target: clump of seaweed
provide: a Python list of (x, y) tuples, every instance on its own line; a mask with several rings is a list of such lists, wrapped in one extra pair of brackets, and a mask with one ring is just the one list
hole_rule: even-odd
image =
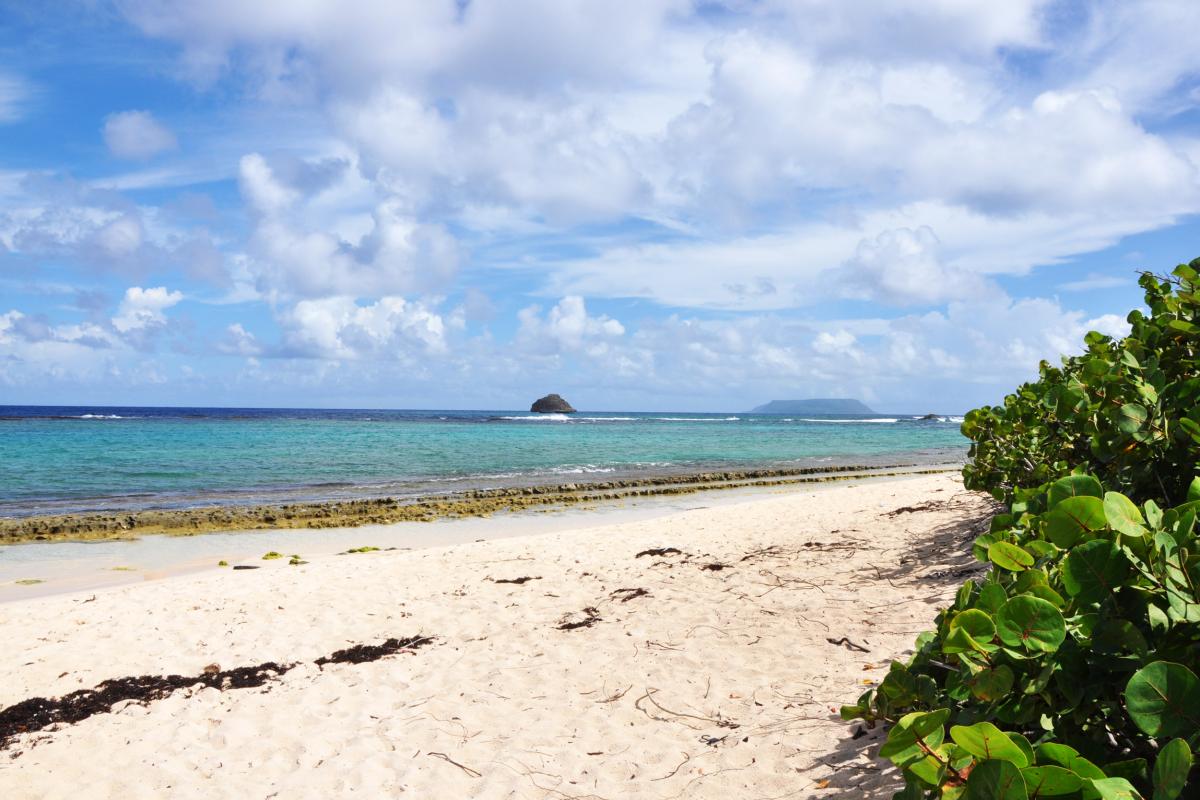
[(680, 555), (682, 551), (674, 547), (666, 547), (664, 548), (653, 548), (642, 551), (636, 554), (635, 558), (639, 558), (645, 556), (649, 556), (660, 557), (670, 555)]
[(492, 579), (495, 584), (512, 584), (521, 585), (532, 580), (540, 580), (542, 576), (523, 576), (515, 578), (510, 578)]
[(336, 651), (331, 655), (318, 658), (314, 663), (320, 666), (332, 663), (343, 663), (356, 664), (374, 661), (386, 656), (402, 652), (409, 652), (432, 642), (434, 637), (418, 636), (401, 639), (391, 638), (378, 645), (357, 645), (353, 647)]
[(380, 551), (381, 548), (374, 546), (361, 546), (361, 547), (349, 549), (339, 554), (339, 555), (364, 553)]
[(218, 562), (218, 566), (223, 567), (225, 567), (229, 566), (229, 562), (223, 559)]
[[(216, 664), (208, 664), (199, 675), (141, 675), (107, 680), (92, 689), (82, 689), (58, 698), (34, 697), (0, 710), (0, 751), (8, 747), (17, 736), (42, 730), (52, 725), (76, 723), (97, 714), (111, 713), (114, 705), (128, 701), (144, 704), (167, 697), (177, 690), (200, 687), (209, 687), (221, 691), (261, 687), (298, 666), (299, 662), (287, 663), (266, 662), (256, 665), (223, 670)], [(343, 663), (357, 664), (373, 661), (401, 652), (409, 652), (434, 641), (434, 637), (418, 635), (401, 639), (391, 638), (378, 645), (358, 645), (315, 660), (314, 664)]]
[(558, 630), (573, 630), (581, 628), (590, 627), (600, 621), (599, 611), (597, 608), (589, 606), (584, 608), (581, 612), (572, 612), (565, 615), (561, 618), (560, 623), (556, 626)]
[(308, 561), (302, 559), (302, 557), (298, 554), (293, 554), (290, 558), (288, 564), (294, 566), (303, 565), (309, 563)]
[(284, 557), (283, 554), (276, 551), (269, 551), (262, 556), (262, 560), (274, 560), (279, 559)]
[(35, 585), (40, 584), (46, 582), (42, 579), (19, 579), (14, 582), (18, 585)]

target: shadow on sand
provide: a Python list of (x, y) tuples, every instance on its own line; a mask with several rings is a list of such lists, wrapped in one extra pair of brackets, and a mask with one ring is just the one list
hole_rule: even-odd
[[(981, 511), (980, 495), (962, 491), (945, 500), (902, 512), (917, 515), (927, 511), (961, 511), (953, 521), (934, 527), (928, 535), (919, 537), (893, 567), (880, 568), (879, 575), (897, 585), (919, 586), (923, 593), (950, 593), (967, 580), (981, 578), (988, 566), (974, 559), (971, 546), (975, 538), (988, 530), (992, 516), (1002, 509), (998, 504), (990, 504)], [(801, 796), (831, 800), (887, 800), (902, 787), (902, 776), (889, 760), (877, 758), (879, 747), (886, 739), (886, 728), (882, 724), (870, 730), (860, 721), (847, 723), (845, 736), (832, 751), (819, 759), (829, 770), (820, 778), (829, 782), (824, 788), (815, 788)], [(931, 629), (935, 610), (931, 608), (929, 621)]]

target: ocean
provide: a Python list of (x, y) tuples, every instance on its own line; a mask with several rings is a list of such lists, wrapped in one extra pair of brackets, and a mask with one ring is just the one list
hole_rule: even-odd
[(470, 489), (566, 483), (706, 471), (853, 465), (932, 464), (963, 461), (967, 445), (956, 416), (925, 420), (913, 415), (827, 416), (620, 412), (537, 415), (529, 412), (284, 409), (0, 406), (0, 516), (305, 501), (424, 496)]

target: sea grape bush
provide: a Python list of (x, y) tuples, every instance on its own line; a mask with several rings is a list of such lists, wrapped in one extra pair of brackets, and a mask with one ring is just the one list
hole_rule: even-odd
[(1200, 259), (1177, 268), (1171, 280), (1142, 275), (1149, 314), (1132, 312), (1130, 336), (1121, 340), (1089, 333), (1086, 353), (1054, 368), (1042, 363), (1040, 380), (1023, 386), (1000, 407), (978, 409), (966, 415), (962, 430), (973, 442), (964, 482), (972, 488), (990, 491), (1008, 507), (974, 543), (975, 556), (990, 565), (984, 579), (963, 584), (951, 607), (938, 614), (935, 630), (921, 635), (908, 664), (895, 663), (879, 685), (842, 710), (842, 717), (892, 725), (880, 753), (902, 768), (906, 787), (895, 797), (1024, 800), (1040, 797), (1167, 800), (1200, 796), (1200, 775), (1192, 776), (1193, 753), (1200, 743), (1200, 561), (1196, 530), (1200, 499), (1200, 372), (1196, 361), (1200, 335)]
[(1162, 800), (1181, 796), (1200, 737), (1200, 680), (1195, 673), (1200, 635), (1200, 556), (1196, 556), (1200, 479), (1195, 479), (1183, 504), (1165, 511), (1151, 500), (1139, 506), (1123, 494), (1104, 490), (1097, 478), (1076, 472), (1025, 498), (1021, 514), (1001, 514), (974, 544), (976, 556), (992, 565), (982, 583), (965, 582), (951, 607), (937, 617), (935, 630), (918, 638), (916, 652), (908, 664), (894, 663), (881, 684), (841, 711), (844, 718), (894, 722), (881, 754), (904, 769), (907, 787), (898, 797), (1032, 798), (1037, 797), (1118, 798), (1151, 797)]
[(1038, 381), (1022, 385), (999, 406), (977, 408), (966, 415), (961, 430), (971, 441), (971, 461), (964, 470), (966, 487), (991, 492), (1000, 500), (1011, 501), (1016, 489), (1038, 487), (1081, 466), (1113, 489), (1137, 499), (1155, 499), (1166, 506), (1180, 502), (1200, 462), (1200, 312), (1200, 258), (1177, 267), (1167, 280), (1145, 273), (1140, 278), (1148, 314), (1138, 310), (1129, 313), (1130, 333), (1120, 341), (1093, 331), (1086, 336), (1086, 353), (1064, 359), (1058, 368), (1042, 362)]

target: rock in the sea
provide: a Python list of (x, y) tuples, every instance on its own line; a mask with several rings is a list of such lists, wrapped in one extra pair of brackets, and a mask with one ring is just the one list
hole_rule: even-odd
[(574, 413), (576, 410), (563, 398), (557, 394), (549, 394), (535, 401), (531, 407), (531, 412), (542, 413)]
[(939, 415), (930, 413), (920, 417), (918, 421), (939, 421), (942, 419)]

